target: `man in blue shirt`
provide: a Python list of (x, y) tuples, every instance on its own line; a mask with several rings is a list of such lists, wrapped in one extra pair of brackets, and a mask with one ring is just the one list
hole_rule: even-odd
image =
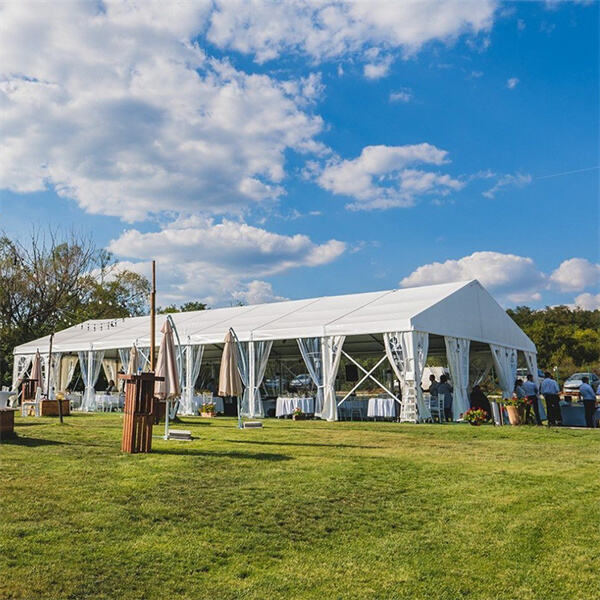
[(452, 385), (448, 382), (448, 378), (445, 374), (440, 377), (440, 382), (437, 388), (437, 393), (444, 396), (444, 409), (445, 417), (446, 421), (453, 421), (453, 413), (452, 409), (453, 399), (453, 389)]
[(528, 402), (526, 413), (525, 422), (528, 422), (531, 408), (533, 406), (535, 416), (536, 424), (541, 426), (541, 422), (538, 403), (538, 395), (539, 389), (537, 384), (533, 381), (533, 377), (531, 374), (527, 374), (527, 378), (522, 387), (526, 395)]
[(559, 403), (559, 394), (560, 390), (558, 384), (551, 376), (550, 372), (546, 372), (540, 387), (540, 392), (544, 397), (546, 405), (548, 421), (548, 425), (558, 425), (562, 424), (562, 420)]
[(593, 389), (589, 384), (589, 378), (585, 375), (582, 379), (582, 383), (579, 389), (579, 395), (584, 404), (586, 424), (587, 427), (592, 428), (595, 426), (594, 419), (594, 414), (596, 410), (596, 395)]

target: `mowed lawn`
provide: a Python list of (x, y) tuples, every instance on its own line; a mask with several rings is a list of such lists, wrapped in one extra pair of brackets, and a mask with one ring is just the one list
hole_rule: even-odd
[(62, 427), (53, 419), (17, 419), (18, 440), (0, 444), (0, 599), (142, 599), (413, 598), (592, 599), (600, 596), (600, 431), (455, 425), (401, 425), (394, 423), (265, 421), (265, 429), (238, 431), (234, 419), (184, 419), (181, 426), (191, 429), (196, 440), (186, 443), (155, 439), (152, 455), (120, 454), (121, 414), (71, 416)]

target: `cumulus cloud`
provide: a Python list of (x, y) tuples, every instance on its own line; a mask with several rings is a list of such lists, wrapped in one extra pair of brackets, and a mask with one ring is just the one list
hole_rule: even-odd
[(409, 287), (451, 282), (472, 279), (477, 279), (487, 288), (495, 292), (503, 299), (513, 302), (540, 301), (541, 297), (541, 291), (546, 287), (546, 279), (544, 275), (535, 265), (531, 258), (510, 254), (488, 251), (480, 251), (459, 259), (453, 259), (442, 262), (436, 262), (421, 266), (400, 281), (400, 287)]
[[(242, 0), (216, 0), (216, 10), (211, 16), (207, 37), (215, 46), (253, 55), (257, 62), (263, 63), (290, 51), (306, 54), (317, 62), (353, 54), (362, 55), (370, 63), (368, 54), (373, 48), (397, 49), (407, 56), (415, 53), (425, 44), (434, 40), (450, 42), (463, 34), (473, 35), (489, 29), (492, 25), (497, 4), (492, 0), (462, 0), (458, 1), (420, 0), (355, 2), (346, 0), (327, 0), (316, 2), (305, 0), (289, 0), (285, 2), (246, 2)], [(382, 67), (373, 65), (364, 74), (370, 77)]]
[(411, 101), (413, 97), (412, 91), (408, 88), (403, 88), (396, 91), (391, 92), (389, 98), (390, 102), (398, 102), (407, 103)]
[[(338, 258), (346, 249), (345, 243), (333, 239), (321, 244), (316, 244), (304, 235), (287, 236), (273, 233), (261, 228), (229, 220), (218, 222), (194, 216), (183, 217), (155, 232), (144, 233), (134, 229), (128, 230), (109, 244), (108, 249), (124, 261), (122, 265), (144, 274), (148, 273), (151, 259), (156, 258), (158, 268), (162, 273), (162, 302), (176, 302), (191, 298), (202, 298), (212, 305), (227, 303), (228, 299), (249, 300), (258, 298), (259, 291), (266, 299), (268, 287), (252, 281), (299, 267), (315, 267), (329, 263)], [(271, 289), (272, 298), (276, 297)]]
[(582, 309), (587, 310), (600, 310), (600, 293), (594, 295), (590, 293), (584, 293), (579, 295), (575, 299), (575, 306)]
[(583, 258), (572, 258), (562, 262), (556, 270), (554, 270), (550, 277), (551, 282), (561, 291), (565, 292), (572, 291), (582, 291), (589, 288), (597, 288), (600, 284), (600, 264), (595, 264)]
[(272, 285), (269, 283), (264, 281), (254, 280), (245, 285), (240, 289), (232, 293), (233, 301), (238, 301), (248, 305), (282, 301), (287, 300), (287, 298), (276, 294), (273, 290)]
[(194, 40), (205, 28), (212, 9), (212, 2), (177, 3), (166, 10), (160, 2), (128, 3), (108, 1), (101, 4), (66, 2), (29, 4), (17, 2), (1, 4), (0, 18), (0, 187), (19, 192), (32, 192), (54, 187), (60, 195), (74, 199), (88, 212), (115, 215), (130, 221), (144, 218), (152, 212), (201, 210), (212, 213), (239, 213), (256, 202), (270, 202), (282, 195), (287, 151), (323, 153), (324, 147), (313, 139), (324, 127), (321, 118), (310, 113), (309, 107), (323, 92), (318, 74), (293, 82), (235, 70), (225, 59), (210, 58)]
[(337, 158), (331, 159), (317, 175), (316, 180), (321, 187), (335, 194), (349, 196), (355, 200), (346, 206), (352, 210), (368, 210), (412, 206), (418, 197), (429, 194), (444, 195), (462, 188), (464, 183), (448, 175), (420, 169), (413, 167), (424, 164), (441, 165), (449, 162), (447, 152), (427, 143), (399, 146), (366, 146), (358, 158), (346, 160)]
[[(483, 192), (483, 196), (488, 198), (493, 199), (498, 192), (504, 188), (509, 186), (513, 186), (518, 188), (522, 188), (531, 183), (532, 179), (531, 175), (519, 173), (511, 174), (500, 175), (493, 187)], [(483, 175), (486, 178), (495, 176), (495, 174), (489, 172)]]
[(518, 84), (519, 83), (519, 79), (515, 77), (511, 77), (513, 78), (509, 78), (506, 83), (507, 88), (511, 90), (515, 88)]

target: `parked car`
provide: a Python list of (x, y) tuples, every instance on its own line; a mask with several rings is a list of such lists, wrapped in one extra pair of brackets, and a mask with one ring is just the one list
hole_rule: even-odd
[(309, 374), (299, 374), (290, 382), (289, 387), (294, 390), (302, 389), (311, 387), (313, 384), (312, 379)]
[(286, 378), (274, 377), (275, 378), (264, 379), (263, 385), (265, 389), (268, 396), (276, 396), (283, 392), (287, 391), (288, 381)]
[[(526, 368), (518, 368), (517, 371), (517, 378), (519, 378), (523, 380), (525, 380), (527, 375), (530, 371)], [(544, 372), (543, 370), (538, 368), (538, 377), (540, 380), (544, 379)]]
[(600, 378), (594, 373), (589, 373), (581, 372), (573, 374), (564, 381), (563, 388), (564, 393), (576, 394), (578, 390), (582, 383), (582, 377), (588, 376), (590, 384), (594, 390), (594, 391), (598, 392), (598, 388), (600, 384)]

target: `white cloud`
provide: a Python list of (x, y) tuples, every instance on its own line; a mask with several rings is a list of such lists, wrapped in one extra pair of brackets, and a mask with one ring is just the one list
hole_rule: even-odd
[(519, 79), (515, 77), (511, 77), (513, 78), (509, 78), (506, 83), (507, 88), (512, 90), (513, 89), (518, 85), (519, 81)]
[(364, 65), (363, 71), (364, 75), (367, 79), (379, 79), (388, 75), (393, 59), (391, 55), (382, 55), (378, 48), (370, 48), (365, 54), (366, 59), (371, 61)]
[(271, 284), (267, 282), (255, 280), (247, 284), (241, 289), (232, 293), (233, 299), (248, 305), (267, 303), (287, 300), (287, 298), (278, 295), (274, 292)]
[(120, 216), (127, 220), (141, 219), (154, 212), (200, 210), (215, 213), (240, 213), (256, 202), (271, 202), (282, 194), (287, 151), (323, 153), (324, 147), (313, 139), (324, 127), (321, 119), (306, 110), (323, 93), (319, 75), (288, 82), (238, 71), (224, 59), (212, 59), (192, 40), (205, 29), (212, 6), (211, 2), (178, 3), (165, 10), (162, 2), (127, 3), (108, 1), (102, 4), (61, 2), (32, 4), (17, 2), (0, 5), (0, 187), (19, 192), (35, 192), (52, 186), (63, 196), (74, 199), (88, 212)]
[(575, 306), (585, 310), (600, 310), (600, 293), (594, 295), (590, 293), (585, 293), (578, 295), (575, 299)]
[(403, 88), (399, 90), (391, 92), (389, 98), (390, 102), (400, 102), (407, 103), (411, 101), (413, 97), (412, 90), (409, 88)]
[(486, 288), (497, 293), (501, 299), (515, 302), (540, 301), (542, 292), (546, 287), (545, 275), (538, 270), (531, 258), (489, 251), (480, 251), (456, 260), (451, 259), (441, 263), (437, 262), (421, 266), (400, 281), (400, 287), (408, 287), (450, 282), (473, 279), (478, 279)]
[(155, 257), (162, 279), (162, 302), (177, 302), (192, 298), (202, 299), (213, 305), (223, 304), (232, 298), (243, 299), (233, 295), (242, 292), (257, 299), (260, 288), (265, 296), (267, 288), (256, 283), (251, 285), (252, 281), (299, 267), (314, 267), (326, 264), (338, 258), (346, 249), (345, 243), (333, 239), (321, 244), (314, 243), (305, 235), (285, 236), (243, 223), (226, 220), (218, 223), (195, 216), (182, 218), (165, 226), (158, 232), (143, 233), (135, 229), (128, 230), (109, 244), (108, 249), (121, 259), (133, 259), (121, 264), (148, 275), (150, 261)]
[[(532, 176), (528, 174), (516, 173), (514, 174), (507, 174), (498, 176), (498, 178), (494, 186), (483, 193), (483, 196), (491, 199), (495, 197), (496, 193), (505, 187), (510, 186), (521, 188), (531, 183), (532, 179)], [(485, 172), (474, 177), (489, 178), (496, 176), (494, 173), (489, 172)]]
[(572, 258), (562, 262), (556, 270), (551, 274), (550, 279), (553, 284), (561, 291), (565, 292), (570, 291), (581, 291), (591, 288), (597, 288), (600, 284), (600, 264), (595, 264), (583, 258)]
[(248, 2), (241, 0), (216, 0), (217, 9), (211, 16), (211, 22), (207, 35), (208, 39), (219, 47), (253, 55), (258, 63), (273, 59), (286, 52), (295, 51), (306, 54), (318, 62), (350, 54), (365, 54), (373, 48), (399, 49), (406, 55), (412, 55), (428, 42), (436, 40), (450, 42), (463, 34), (473, 35), (489, 29), (492, 25), (497, 4), (492, 0), (462, 0), (458, 1), (418, 0), (357, 2), (344, 0), (322, 0), (318, 2), (303, 0), (288, 0), (284, 2)]
[[(422, 164), (442, 165), (448, 162), (447, 152), (427, 143), (402, 146), (368, 146), (363, 149), (359, 157), (349, 160), (333, 159), (316, 175), (318, 184), (323, 188), (336, 194), (352, 197), (355, 201), (347, 206), (353, 210), (368, 210), (412, 206), (417, 197), (429, 194), (444, 194), (461, 189), (464, 183), (447, 175), (409, 167)], [(312, 168), (314, 174), (315, 167), (313, 163)]]

